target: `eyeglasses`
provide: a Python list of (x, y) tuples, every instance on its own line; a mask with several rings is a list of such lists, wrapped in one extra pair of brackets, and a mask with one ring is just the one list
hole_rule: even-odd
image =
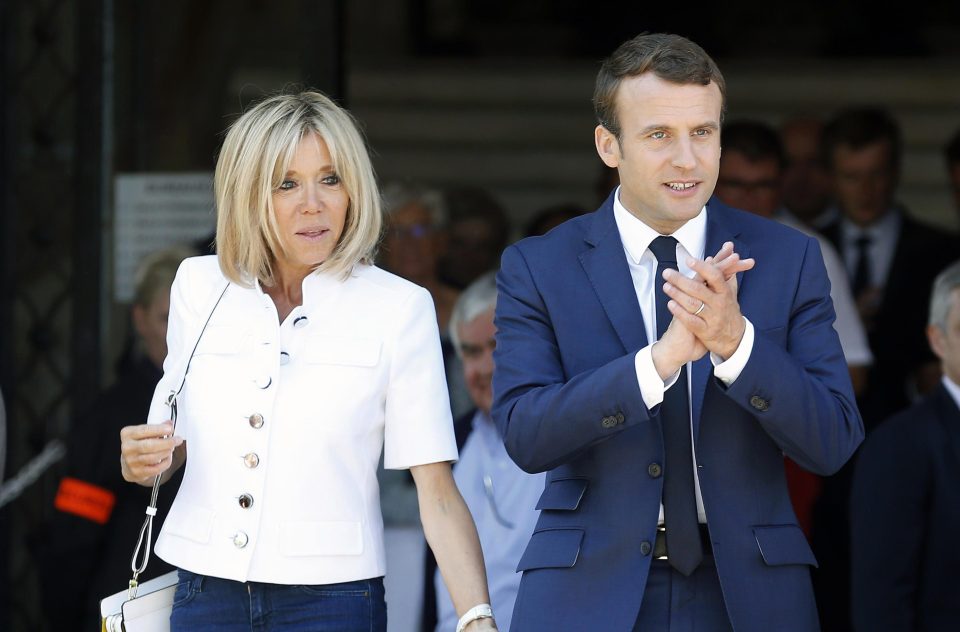
[(498, 509), (496, 504), (492, 477), (488, 474), (483, 476), (483, 484), (486, 496), (494, 516), (498, 523), (507, 528), (512, 529), (516, 526), (513, 523), (502, 516)]

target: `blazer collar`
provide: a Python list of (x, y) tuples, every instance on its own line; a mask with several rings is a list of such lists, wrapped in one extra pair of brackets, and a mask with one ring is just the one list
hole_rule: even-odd
[(578, 256), (582, 266), (596, 293), (603, 308), (626, 352), (635, 352), (648, 344), (643, 320), (623, 246), (614, 217), (613, 208), (614, 190), (593, 216), (584, 238), (589, 247)]

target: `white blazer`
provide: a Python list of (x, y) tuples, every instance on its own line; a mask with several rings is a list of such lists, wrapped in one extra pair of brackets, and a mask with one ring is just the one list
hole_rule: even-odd
[[(358, 265), (346, 282), (329, 275), (311, 274), (303, 281), (303, 305), (294, 309), (281, 325), (273, 301), (256, 284), (252, 289), (230, 284), (197, 347), (180, 397), (176, 433), (186, 439), (187, 459), (183, 481), (157, 542), (156, 553), (169, 563), (194, 572), (233, 580), (291, 584), (326, 584), (382, 576), (386, 571), (376, 471), (382, 448), (386, 468), (399, 469), (457, 458), (435, 312), (428, 291), (373, 266)], [(227, 283), (214, 256), (185, 259), (172, 286), (168, 333), (168, 354), (147, 421), (158, 424), (168, 417), (165, 403), (213, 302), (212, 294)]]

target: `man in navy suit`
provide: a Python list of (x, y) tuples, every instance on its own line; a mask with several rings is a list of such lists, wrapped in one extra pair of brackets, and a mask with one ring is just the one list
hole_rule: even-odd
[(596, 212), (570, 220), (544, 236), (523, 240), (505, 251), (498, 280), (493, 414), (511, 457), (527, 472), (547, 471), (539, 521), (517, 569), (524, 572), (514, 612), (512, 630), (599, 630), (604, 632), (664, 630), (810, 631), (818, 627), (808, 567), (816, 563), (790, 505), (783, 467), (784, 454), (812, 472), (828, 475), (847, 462), (864, 433), (836, 332), (828, 282), (817, 241), (777, 223), (726, 207), (710, 198), (718, 176), (725, 80), (702, 48), (677, 35), (641, 35), (625, 43), (602, 65), (593, 99), (599, 121), (594, 137), (601, 160), (618, 169), (621, 184)]
[(960, 527), (960, 337), (960, 261), (943, 270), (934, 283), (926, 332), (929, 345), (940, 361), (944, 375), (938, 387), (922, 401), (884, 422), (867, 438), (857, 460), (851, 497), (852, 611), (855, 629), (859, 632), (920, 632), (956, 629), (960, 616), (960, 547), (956, 546)]

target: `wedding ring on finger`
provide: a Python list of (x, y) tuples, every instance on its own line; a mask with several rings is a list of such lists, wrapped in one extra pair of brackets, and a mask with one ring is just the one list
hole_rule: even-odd
[(696, 311), (691, 314), (695, 316), (699, 315), (704, 309), (705, 307), (705, 302), (701, 300), (701, 304), (699, 307)]

